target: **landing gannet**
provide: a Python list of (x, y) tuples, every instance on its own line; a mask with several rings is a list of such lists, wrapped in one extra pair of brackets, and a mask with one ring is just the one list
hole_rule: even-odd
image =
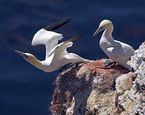
[(113, 25), (111, 21), (109, 20), (103, 20), (100, 24), (98, 29), (96, 31), (93, 36), (97, 35), (100, 31), (105, 30), (102, 35), (100, 40), (100, 44), (99, 42), (101, 48), (106, 54), (107, 56), (115, 62), (119, 63), (121, 65), (130, 70), (132, 70), (132, 67), (126, 63), (128, 62), (130, 57), (134, 54), (134, 50), (131, 46), (127, 44), (113, 39), (112, 35), (113, 29)]
[(33, 46), (38, 45), (44, 44), (46, 48), (46, 55), (45, 60), (41, 61), (40, 61), (33, 55), (29, 53), (25, 53), (17, 50), (14, 51), (23, 57), (23, 58), (34, 66), (44, 71), (45, 72), (50, 72), (55, 71), (62, 68), (64, 66), (68, 64), (72, 64), (80, 62), (87, 62), (88, 60), (81, 57), (76, 54), (72, 53), (68, 53), (66, 49), (69, 47), (71, 47), (73, 44), (72, 40), (73, 41), (77, 39), (83, 37), (81, 36), (75, 37), (63, 42), (59, 44), (58, 45), (58, 40), (62, 39), (63, 37), (63, 35), (52, 31), (50, 30), (54, 30), (58, 28), (66, 23), (70, 21), (71, 20), (64, 20), (66, 21), (59, 22), (41, 29), (35, 34), (33, 38), (32, 43)]

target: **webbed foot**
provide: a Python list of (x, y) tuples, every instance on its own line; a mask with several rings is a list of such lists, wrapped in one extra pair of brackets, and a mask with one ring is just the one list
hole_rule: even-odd
[(116, 63), (116, 62), (113, 61), (112, 63), (110, 60), (107, 60), (104, 62), (105, 66), (103, 67), (109, 67), (107, 66), (114, 67)]
[(95, 66), (95, 67), (103, 69), (107, 67), (114, 67), (116, 63), (116, 62), (108, 60), (107, 59), (104, 63), (104, 66), (98, 67), (100, 66)]

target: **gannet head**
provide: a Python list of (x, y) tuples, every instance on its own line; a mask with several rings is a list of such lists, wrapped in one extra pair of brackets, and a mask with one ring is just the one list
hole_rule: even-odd
[(35, 56), (29, 53), (25, 53), (18, 50), (15, 50), (15, 52), (21, 56), (27, 61), (31, 63), (35, 62), (33, 61), (36, 60)]
[(100, 23), (98, 28), (94, 34), (92, 35), (95, 36), (96, 35), (103, 30), (106, 29), (111, 26), (112, 28), (113, 26), (113, 25), (111, 21), (106, 19), (102, 21), (100, 22), (102, 23)]

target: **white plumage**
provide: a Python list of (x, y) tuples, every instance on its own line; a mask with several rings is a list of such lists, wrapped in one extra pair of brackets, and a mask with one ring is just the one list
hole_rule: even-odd
[(50, 72), (55, 71), (62, 68), (64, 66), (68, 64), (72, 64), (80, 62), (85, 62), (89, 60), (83, 58), (76, 54), (72, 53), (68, 53), (66, 49), (69, 47), (71, 47), (73, 44), (72, 40), (73, 41), (82, 37), (82, 36), (75, 37), (68, 40), (59, 44), (58, 45), (58, 41), (62, 39), (63, 37), (63, 35), (62, 34), (51, 31), (49, 30), (54, 30), (58, 28), (66, 23), (70, 21), (71, 20), (64, 20), (66, 21), (59, 22), (41, 29), (35, 34), (33, 38), (32, 43), (33, 46), (40, 45), (45, 45), (46, 49), (46, 53), (45, 60), (41, 61), (40, 61), (33, 55), (29, 53), (25, 53), (17, 50), (15, 50), (15, 52), (22, 56), (24, 59), (36, 67), (46, 72)]
[(45, 59), (47, 58), (50, 51), (57, 45), (58, 45), (58, 41), (62, 39), (63, 39), (63, 35), (62, 34), (51, 31), (49, 31), (47, 30), (43, 28), (39, 30), (34, 36), (32, 40), (32, 46), (41, 45), (45, 45), (46, 50), (46, 54)]
[(105, 30), (102, 35), (100, 40), (100, 44), (99, 42), (101, 48), (106, 54), (107, 56), (115, 62), (119, 63), (121, 65), (130, 70), (132, 69), (132, 67), (126, 63), (128, 62), (130, 57), (134, 54), (134, 50), (131, 46), (127, 44), (113, 39), (112, 35), (113, 29), (113, 25), (111, 21), (109, 20), (104, 20), (100, 23), (99, 27), (94, 34), (94, 36), (98, 34), (100, 31)]

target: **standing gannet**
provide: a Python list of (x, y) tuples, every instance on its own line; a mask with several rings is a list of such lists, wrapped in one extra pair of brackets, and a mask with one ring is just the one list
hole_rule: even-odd
[(132, 70), (132, 67), (126, 63), (128, 62), (130, 57), (134, 54), (134, 50), (131, 46), (127, 44), (113, 39), (112, 35), (113, 29), (113, 25), (111, 21), (109, 20), (103, 20), (100, 24), (98, 29), (96, 31), (93, 36), (97, 35), (100, 31), (105, 30), (102, 35), (100, 40), (100, 44), (99, 42), (101, 48), (106, 54), (107, 56), (115, 62), (119, 63), (121, 65), (130, 70)]
[(14, 51), (23, 57), (23, 58), (34, 66), (46, 72), (50, 72), (55, 71), (59, 69), (68, 64), (72, 64), (80, 62), (84, 62), (88, 61), (88, 60), (81, 57), (76, 54), (72, 53), (68, 53), (66, 50), (67, 48), (72, 46), (74, 44), (71, 42), (77, 39), (83, 37), (81, 36), (75, 37), (68, 40), (59, 44), (58, 45), (58, 40), (62, 39), (63, 37), (63, 35), (62, 34), (51, 31), (52, 30), (54, 30), (58, 28), (66, 23), (67, 23), (71, 20), (64, 20), (66, 21), (59, 22), (46, 27), (41, 29), (35, 34), (33, 38), (32, 43), (33, 46), (38, 45), (44, 44), (46, 48), (46, 53), (45, 60), (41, 61), (40, 61), (33, 55), (29, 53), (25, 53), (17, 50)]

